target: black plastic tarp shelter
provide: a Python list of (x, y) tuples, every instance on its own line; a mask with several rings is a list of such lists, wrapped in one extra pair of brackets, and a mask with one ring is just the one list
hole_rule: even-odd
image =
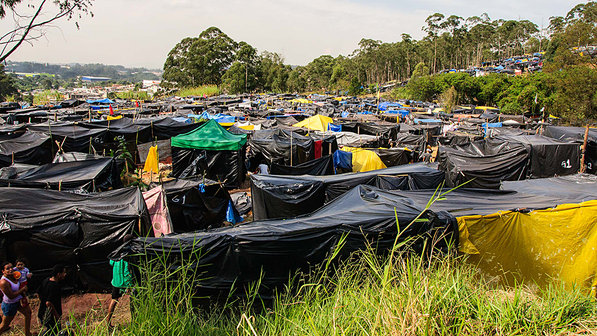
[(34, 188), (45, 188), (59, 190), (71, 190), (83, 192), (96, 192), (122, 188), (123, 186), (120, 176), (123, 166), (117, 159), (109, 157), (88, 160), (64, 162), (51, 163), (19, 172), (9, 177), (0, 180), (0, 186)]
[(7, 167), (14, 163), (20, 163), (38, 165), (48, 163), (52, 161), (53, 155), (50, 137), (43, 134), (28, 132), (24, 132), (20, 137), (3, 140), (0, 140), (0, 167)]
[[(394, 195), (370, 186), (359, 186), (312, 214), (294, 219), (257, 221), (242, 225), (201, 232), (174, 235), (157, 238), (139, 238), (122, 247), (111, 256), (115, 258), (142, 253), (151, 256), (161, 255), (167, 250), (172, 255), (197, 258), (193, 264), (199, 273), (197, 286), (203, 295), (229, 291), (233, 285), (241, 292), (251, 283), (260, 280), (262, 295), (279, 286), (287, 284), (289, 277), (298, 270), (307, 271), (311, 266), (320, 264), (333, 252), (342, 236), (346, 235), (346, 241), (338, 256), (345, 257), (355, 251), (366, 248), (368, 242), (382, 253), (392, 247), (396, 238), (398, 226), (396, 220), (404, 224), (398, 241), (414, 238), (410, 246), (419, 253), (429, 247), (430, 239), (445, 236), (449, 240), (457, 230), (454, 218), (448, 214), (425, 212), (422, 216), (430, 221), (420, 221), (408, 226), (424, 209), (407, 198)], [(446, 249), (446, 241), (441, 240), (437, 247)]]
[[(566, 142), (570, 142), (582, 145), (584, 141), (584, 135), (587, 128), (580, 127), (550, 126), (546, 126), (542, 135)], [(585, 158), (587, 173), (597, 173), (597, 129), (593, 128), (589, 128)]]
[(276, 175), (315, 175), (319, 176), (326, 175), (330, 175), (334, 174), (334, 168), (333, 159), (331, 155), (327, 155), (320, 158), (313, 160), (294, 166), (289, 166), (279, 165), (273, 162), (270, 167), (270, 173)]
[(196, 181), (177, 179), (163, 183), (163, 187), (166, 193), (167, 203), (173, 227), (173, 231), (177, 233), (181, 233), (221, 227), (226, 219), (227, 210), (231, 200), (230, 194), (224, 187), (215, 181), (207, 180)]
[(501, 188), (505, 190), (512, 190), (527, 194), (534, 195), (545, 196), (559, 199), (561, 205), (564, 200), (577, 203), (597, 199), (597, 176), (590, 174), (576, 174), (572, 175), (555, 177), (538, 179), (533, 179), (518, 181), (503, 181)]
[(91, 153), (96, 152), (101, 153), (105, 150), (110, 148), (108, 146), (109, 138), (109, 134), (107, 130), (102, 128), (91, 129), (74, 123), (64, 122), (58, 122), (56, 123), (51, 122), (47, 123), (27, 126), (29, 130), (46, 134), (51, 138), (54, 151), (58, 150), (56, 142), (58, 142), (64, 152), (76, 152)]
[(172, 162), (172, 176), (177, 178), (202, 177), (221, 182), (229, 188), (238, 188), (244, 181), (246, 176), (245, 153), (246, 135), (236, 135), (227, 131), (213, 119), (193, 131), (171, 138)]
[(292, 131), (279, 129), (270, 129), (266, 130), (255, 131), (249, 141), (249, 160), (250, 162), (249, 169), (254, 170), (258, 164), (264, 162), (269, 164), (274, 163), (279, 165), (292, 166), (301, 164), (316, 159), (316, 142), (320, 140), (319, 147), (319, 156), (331, 155), (338, 148), (336, 140), (333, 135), (322, 135), (304, 136)]
[(505, 142), (518, 142), (528, 147), (530, 154), (530, 158), (528, 176), (532, 178), (540, 178), (549, 177), (557, 175), (568, 175), (577, 173), (580, 168), (580, 146), (576, 143), (560, 141), (552, 138), (539, 135), (503, 135), (495, 138)]
[(51, 190), (12, 188), (0, 188), (0, 260), (14, 260), (20, 257), (27, 258), (29, 268), (36, 276), (32, 279), (30, 288), (35, 288), (49, 273), (54, 265), (61, 263), (66, 264), (70, 269), (68, 285), (83, 290), (97, 291), (109, 289), (112, 272), (108, 260), (108, 254), (121, 244), (125, 234), (137, 232), (145, 233), (152, 228), (142, 194), (137, 188), (128, 188), (90, 195), (84, 195)]
[(446, 185), (453, 187), (466, 183), (466, 187), (471, 188), (498, 189), (501, 181), (512, 180), (518, 180), (526, 178), (530, 154), (530, 149), (520, 143), (512, 142), (507, 142), (487, 139), (489, 140), (478, 141), (462, 146), (440, 146), (438, 153), (439, 168), (446, 173)]
[(368, 185), (388, 190), (435, 189), (444, 181), (444, 173), (424, 163), (417, 163), (361, 173), (350, 173), (326, 176), (315, 176), (305, 175), (292, 177), (280, 175), (251, 175), (251, 185), (254, 219), (258, 220), (272, 218), (289, 218), (299, 216), (314, 211), (322, 206), (347, 192), (358, 185)]

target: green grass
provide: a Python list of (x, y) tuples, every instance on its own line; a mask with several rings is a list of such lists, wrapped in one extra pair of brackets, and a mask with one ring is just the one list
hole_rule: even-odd
[[(200, 251), (194, 249), (194, 255), (174, 257), (170, 251), (152, 260), (145, 260), (140, 267), (141, 277), (133, 303), (135, 309), (130, 323), (111, 333), (104, 327), (89, 327), (95, 325), (90, 319), (80, 322), (70, 319), (74, 333), (80, 335), (262, 335), (282, 336), (307, 335), (311, 336), (326, 335), (545, 335), (596, 332), (597, 324), (595, 303), (585, 288), (571, 288), (556, 282), (542, 288), (521, 284), (508, 288), (498, 279), (485, 277), (465, 257), (435, 252), (423, 257), (409, 250), (410, 239), (400, 242), (397, 236), (392, 249), (384, 256), (377, 255), (372, 248), (354, 254), (349, 258), (336, 263), (335, 258), (342, 249), (346, 237), (342, 238), (329, 258), (309, 274), (298, 274), (275, 295), (273, 302), (264, 308), (257, 293), (260, 285), (259, 281), (246, 290), (247, 299), (232, 301), (230, 296), (225, 304), (211, 307), (197, 307), (193, 302), (195, 295), (194, 285), (199, 275), (192, 261), (201, 258)], [(427, 204), (427, 208), (451, 190), (444, 193), (437, 192)], [(423, 221), (421, 214), (408, 225)], [(177, 259), (176, 266), (167, 260)]]
[(50, 103), (55, 103), (60, 102), (63, 98), (61, 94), (58, 91), (54, 90), (45, 90), (43, 91), (35, 94), (33, 100), (33, 105), (44, 105)]
[(132, 91), (119, 92), (115, 92), (116, 97), (120, 99), (139, 100), (150, 100), (151, 98), (148, 93), (149, 92), (143, 91), (138, 91), (130, 90)]
[(217, 85), (205, 85), (198, 87), (181, 89), (177, 91), (175, 95), (180, 97), (199, 96), (205, 96), (203, 95), (210, 96), (219, 95), (221, 92)]
[[(277, 296), (272, 306), (265, 310), (255, 308), (260, 300), (252, 293), (247, 301), (230, 303), (223, 307), (210, 309), (208, 313), (192, 305), (194, 272), (188, 261), (172, 273), (166, 272), (165, 261), (150, 262), (145, 265), (135, 304), (132, 322), (118, 331), (119, 335), (345, 335), (547, 335), (596, 330), (595, 305), (583, 290), (566, 288), (556, 283), (541, 290), (524, 286), (504, 287), (497, 282), (483, 278), (475, 267), (460, 257), (439, 255), (426, 260), (417, 255), (400, 252), (393, 256), (380, 257), (367, 250), (357, 257), (339, 264), (333, 272), (326, 271), (324, 265), (320, 271), (307, 275), (300, 275)], [(83, 322), (75, 326), (78, 334), (108, 335), (106, 328), (88, 329)]]

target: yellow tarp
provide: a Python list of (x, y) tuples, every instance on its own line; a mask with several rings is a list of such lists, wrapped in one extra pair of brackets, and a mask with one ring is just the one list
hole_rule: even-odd
[(484, 216), (466, 216), (457, 218), (459, 227), (459, 250), (470, 255), (469, 260), (477, 264), (488, 275), (503, 276), (508, 283), (532, 282), (543, 285), (554, 279), (558, 279), (567, 284), (577, 284), (588, 288), (596, 283), (597, 265), (597, 201), (589, 201), (578, 204), (564, 204), (555, 208), (524, 213), (507, 211)]
[(122, 118), (124, 116), (120, 115), (115, 117), (113, 116), (108, 115), (110, 116), (107, 116), (107, 120), (117, 120)]
[(342, 150), (348, 152), (352, 152), (352, 166), (353, 172), (364, 172), (381, 169), (387, 168), (386, 166), (375, 152), (361, 148), (343, 147)]
[(298, 98), (290, 100), (291, 103), (297, 103), (308, 104), (313, 103), (313, 101), (302, 98)]
[(159, 167), (158, 163), (159, 161), (157, 149), (157, 145), (155, 146), (151, 146), (148, 153), (143, 170), (147, 172), (159, 173)]
[(255, 126), (256, 125), (250, 124), (251, 125), (247, 125), (237, 126), (242, 129), (251, 131), (254, 130)]
[(332, 118), (320, 115), (315, 115), (293, 125), (295, 127), (300, 127), (324, 132), (327, 131), (329, 123), (334, 123)]

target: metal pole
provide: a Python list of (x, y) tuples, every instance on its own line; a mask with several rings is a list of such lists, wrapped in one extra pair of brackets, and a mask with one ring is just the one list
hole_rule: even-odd
[(581, 168), (580, 171), (581, 173), (585, 173), (586, 171), (585, 157), (587, 144), (588, 140), (589, 126), (587, 123), (585, 130), (583, 143), (582, 150), (581, 160), (580, 164)]

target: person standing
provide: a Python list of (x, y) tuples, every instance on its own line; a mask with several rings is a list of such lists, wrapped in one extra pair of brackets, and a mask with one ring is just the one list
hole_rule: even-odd
[(39, 291), (40, 303), (38, 314), (41, 323), (45, 329), (41, 335), (56, 335), (60, 332), (61, 326), (62, 305), (61, 302), (62, 286), (61, 282), (66, 278), (67, 273), (66, 266), (59, 264), (53, 267), (51, 275), (43, 281)]
[(3, 293), (3, 297), (1, 307), (3, 314), (2, 322), (0, 324), (0, 334), (10, 329), (10, 324), (16, 315), (17, 311), (24, 315), (25, 322), (25, 335), (30, 336), (31, 334), (31, 310), (29, 306), (21, 306), (20, 301), (23, 297), (22, 294), (27, 291), (27, 286), (20, 288), (18, 280), (14, 278), (14, 271), (12, 263), (8, 262), (3, 262), (0, 266), (2, 270), (2, 276), (0, 279), (0, 289)]
[[(112, 316), (120, 298), (124, 295), (126, 291), (132, 287), (133, 282), (133, 278), (130, 271), (128, 262), (123, 259), (116, 261), (110, 259), (110, 264), (112, 268), (113, 277), (111, 282), (112, 286), (111, 300), (108, 311), (107, 322), (108, 327), (112, 328), (111, 321)], [(128, 234), (123, 237), (123, 244), (135, 238), (130, 234)]]

